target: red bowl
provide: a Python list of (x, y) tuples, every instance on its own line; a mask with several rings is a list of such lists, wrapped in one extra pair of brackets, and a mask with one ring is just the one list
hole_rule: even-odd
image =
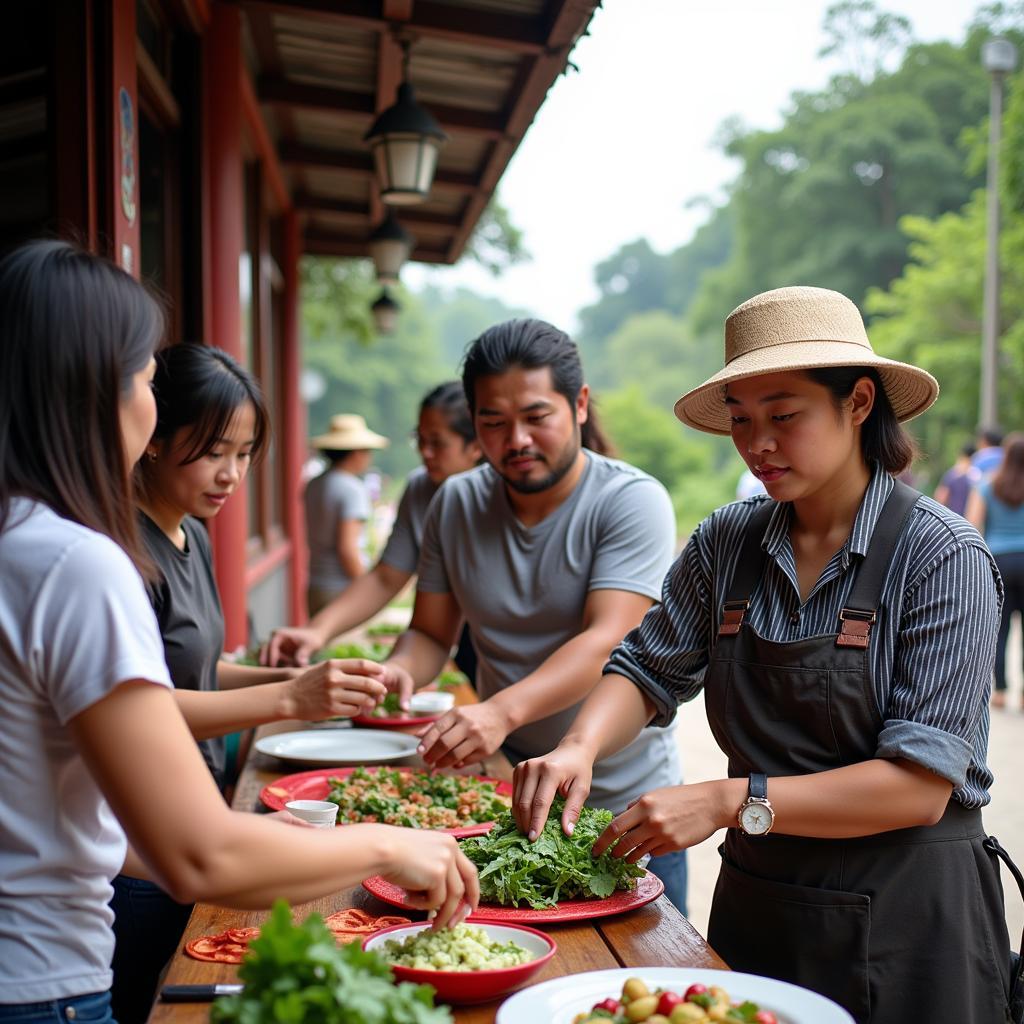
[[(390, 964), (396, 980), (432, 985), (436, 990), (438, 1002), (468, 1004), (486, 1002), (507, 994), (520, 986), (539, 971), (555, 954), (557, 947), (554, 940), (542, 932), (528, 927), (480, 921), (471, 916), (466, 922), (483, 929), (491, 939), (503, 942), (512, 941), (535, 954), (535, 959), (517, 966), (491, 970), (453, 971), (418, 969)], [(403, 940), (408, 936), (430, 928), (429, 921), (405, 925), (397, 925), (381, 930), (363, 941), (363, 949), (380, 951), (387, 939)]]

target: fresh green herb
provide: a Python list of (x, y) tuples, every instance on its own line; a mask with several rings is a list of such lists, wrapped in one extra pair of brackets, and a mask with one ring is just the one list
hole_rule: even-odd
[(542, 833), (533, 843), (519, 831), (510, 811), (501, 815), (492, 830), (484, 836), (464, 841), (460, 847), (479, 870), (481, 897), (484, 901), (517, 906), (523, 901), (535, 909), (554, 907), (559, 900), (610, 896), (614, 891), (634, 888), (636, 879), (644, 875), (644, 870), (606, 852), (596, 859), (592, 855), (593, 844), (614, 817), (610, 811), (584, 808), (572, 836), (566, 836), (560, 826), (564, 799), (556, 798)]
[(393, 717), (401, 712), (400, 701), (400, 696), (396, 693), (388, 693), (372, 712), (375, 717)]
[(357, 941), (340, 947), (317, 913), (298, 925), (293, 924), (288, 905), (278, 900), (259, 937), (254, 940), (238, 974), (245, 987), (241, 995), (222, 997), (213, 1002), (210, 1019), (213, 1024), (451, 1024), (453, 1018), (446, 1007), (434, 1007), (432, 986), (394, 983), (391, 970), (377, 953), (363, 951)]
[(399, 635), (405, 631), (407, 627), (396, 623), (385, 623), (376, 624), (367, 628), (366, 632), (368, 636), (394, 636)]
[(730, 1008), (726, 1015), (726, 1019), (744, 1022), (744, 1024), (748, 1024), (755, 1021), (759, 1008), (758, 1004), (749, 1001), (745, 1001), (737, 1006)]
[(461, 671), (447, 671), (440, 674), (436, 681), (437, 689), (442, 692), (469, 682), (467, 677)]
[(714, 1002), (713, 996), (704, 993), (691, 995), (688, 1000), (706, 1009), (711, 1007)]
[(389, 648), (383, 645), (373, 644), (368, 647), (351, 643), (343, 643), (322, 649), (314, 654), (311, 659), (312, 662), (319, 662), (331, 659), (363, 659), (375, 661), (382, 661), (389, 652)]

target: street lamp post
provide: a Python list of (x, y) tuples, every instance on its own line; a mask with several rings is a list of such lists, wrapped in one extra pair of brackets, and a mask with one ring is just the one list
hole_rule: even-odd
[(982, 348), (979, 414), (979, 425), (982, 429), (998, 427), (997, 378), (999, 328), (999, 239), (1000, 217), (999, 186), (999, 152), (1001, 135), (1003, 84), (1006, 75), (1015, 69), (1018, 54), (1013, 43), (997, 36), (982, 45), (982, 63), (991, 76), (987, 182), (987, 241), (982, 320)]

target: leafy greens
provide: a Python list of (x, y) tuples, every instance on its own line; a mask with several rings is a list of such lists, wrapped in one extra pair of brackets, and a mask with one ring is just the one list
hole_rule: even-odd
[(391, 970), (377, 953), (362, 950), (358, 941), (340, 947), (318, 913), (295, 925), (287, 904), (278, 900), (259, 937), (251, 943), (250, 952), (238, 972), (245, 989), (240, 995), (221, 997), (213, 1003), (210, 1019), (213, 1024), (453, 1024), (448, 1008), (433, 1006), (433, 987), (393, 982)]
[(614, 817), (610, 811), (584, 808), (572, 835), (567, 837), (560, 826), (564, 800), (556, 797), (542, 832), (533, 843), (520, 832), (510, 811), (499, 816), (493, 829), (484, 836), (462, 842), (461, 849), (478, 868), (482, 901), (516, 906), (525, 901), (533, 910), (554, 907), (560, 899), (603, 898), (618, 890), (632, 889), (644, 870), (606, 852), (596, 859), (591, 854), (593, 844)]

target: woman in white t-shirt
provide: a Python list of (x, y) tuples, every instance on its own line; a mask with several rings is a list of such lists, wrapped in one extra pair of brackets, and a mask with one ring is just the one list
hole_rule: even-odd
[(138, 569), (149, 570), (137, 538), (128, 474), (150, 439), (155, 420), (152, 352), (164, 328), (158, 307), (136, 282), (111, 264), (62, 242), (26, 244), (0, 262), (0, 637), (0, 789), (5, 794), (0, 834), (0, 1008), (8, 1017), (17, 1005), (19, 1024), (70, 1019), (109, 1022), (111, 878), (123, 868), (154, 879), (181, 901), (205, 900), (242, 908), (268, 906), (275, 897), (307, 901), (379, 872), (409, 891), (413, 906), (438, 909), (438, 923), (459, 920), (478, 899), (475, 872), (449, 836), (366, 824), (330, 831), (302, 829), (227, 809), (173, 698), (157, 625)]

